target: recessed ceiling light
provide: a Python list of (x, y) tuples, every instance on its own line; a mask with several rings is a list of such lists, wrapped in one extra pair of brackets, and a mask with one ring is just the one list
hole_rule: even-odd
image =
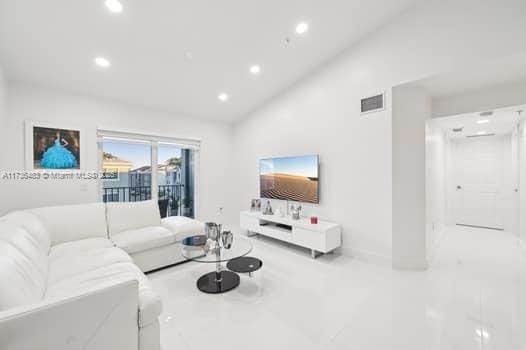
[(480, 131), (476, 133), (479, 135), (484, 135), (488, 133), (485, 131)]
[(225, 102), (229, 100), (230, 96), (226, 93), (221, 93), (218, 95), (218, 99), (222, 102)]
[(477, 124), (485, 124), (490, 122), (490, 120), (488, 119), (480, 119), (482, 120), (477, 120)]
[(301, 35), (308, 31), (309, 27), (307, 23), (305, 22), (301, 22), (297, 24), (296, 29), (296, 33), (300, 35)]
[(489, 334), (486, 330), (480, 329), (476, 329), (475, 331), (476, 335), (480, 338), (487, 339), (491, 336)]
[(95, 64), (100, 67), (103, 68), (107, 68), (111, 66), (111, 62), (106, 58), (102, 57), (96, 57), (94, 60)]
[(252, 65), (249, 70), (251, 74), (256, 75), (260, 74), (261, 70), (261, 67), (258, 65)]
[(119, 0), (105, 0), (105, 5), (108, 9), (110, 11), (114, 13), (121, 13), (123, 10), (123, 6)]

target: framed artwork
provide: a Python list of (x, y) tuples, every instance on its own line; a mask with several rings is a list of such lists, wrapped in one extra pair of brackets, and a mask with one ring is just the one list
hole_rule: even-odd
[(49, 170), (53, 171), (80, 170), (83, 164), (83, 145), (84, 139), (81, 129), (62, 125), (56, 125), (27, 121), (25, 126), (26, 170)]
[(259, 199), (252, 199), (251, 202), (251, 211), (261, 211), (261, 200)]

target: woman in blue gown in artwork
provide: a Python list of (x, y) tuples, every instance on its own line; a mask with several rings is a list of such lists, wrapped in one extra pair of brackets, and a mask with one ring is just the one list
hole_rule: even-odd
[(68, 144), (63, 138), (64, 145), (62, 145), (60, 135), (58, 135), (55, 141), (53, 146), (47, 149), (44, 153), (41, 161), (41, 165), (43, 168), (54, 169), (66, 169), (75, 168), (78, 166), (78, 162), (73, 153), (69, 151), (66, 147)]

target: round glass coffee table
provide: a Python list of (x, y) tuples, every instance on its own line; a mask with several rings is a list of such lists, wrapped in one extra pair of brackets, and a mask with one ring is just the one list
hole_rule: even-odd
[(205, 253), (204, 244), (207, 239), (203, 236), (194, 236), (183, 240), (183, 249), (182, 254), (185, 258), (196, 262), (205, 263), (215, 263), (216, 266), (215, 271), (208, 273), (200, 277), (197, 282), (197, 288), (203, 292), (216, 294), (229, 291), (237, 287), (240, 282), (240, 278), (237, 273), (223, 269), (222, 263), (238, 258), (242, 257), (250, 253), (252, 249), (251, 243), (243, 239), (234, 239), (229, 250), (220, 245), (217, 249)]

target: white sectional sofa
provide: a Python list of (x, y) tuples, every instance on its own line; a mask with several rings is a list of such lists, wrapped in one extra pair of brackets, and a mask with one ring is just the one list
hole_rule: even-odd
[(149, 271), (184, 261), (181, 254), (181, 240), (190, 235), (203, 233), (205, 225), (195, 220), (182, 217), (171, 217), (161, 220), (156, 201), (129, 203), (99, 203), (40, 208), (14, 212), (0, 218), (0, 335), (0, 349), (69, 349), (156, 350), (160, 348), (159, 324), (158, 318), (162, 308), (161, 301), (143, 272)]

